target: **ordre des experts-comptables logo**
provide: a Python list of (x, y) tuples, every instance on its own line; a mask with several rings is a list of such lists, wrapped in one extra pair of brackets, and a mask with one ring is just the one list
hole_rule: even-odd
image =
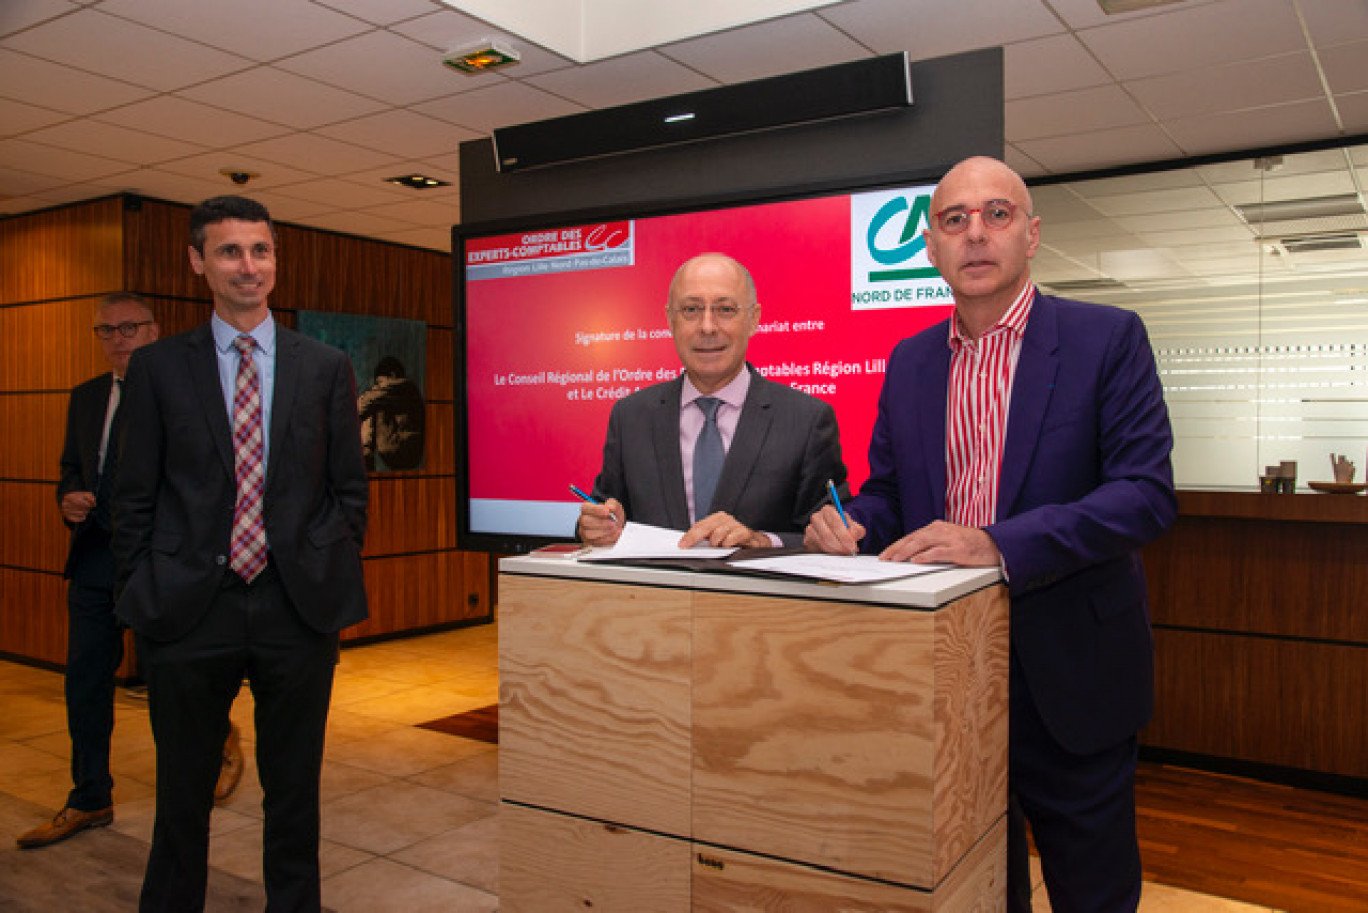
[(930, 203), (934, 184), (853, 195), (851, 199), (851, 310), (869, 310), (946, 304), (954, 300), (951, 291), (927, 256), (923, 231), (930, 218)]

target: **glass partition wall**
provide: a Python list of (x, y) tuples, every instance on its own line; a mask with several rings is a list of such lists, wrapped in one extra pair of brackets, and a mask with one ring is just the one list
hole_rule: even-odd
[(1344, 455), (1356, 465), (1355, 482), (1368, 474), (1368, 212), (1364, 205), (1368, 176), (1368, 145), (1251, 158), (1141, 174), (1032, 186), (1036, 212), (1042, 219), (1042, 246), (1032, 267), (1035, 280), (1050, 293), (1129, 308), (1141, 314), (1151, 336), (1175, 431), (1174, 469), (1180, 489), (1255, 490), (1266, 467), (1295, 460), (1298, 491), (1311, 481), (1334, 481), (1330, 455)]

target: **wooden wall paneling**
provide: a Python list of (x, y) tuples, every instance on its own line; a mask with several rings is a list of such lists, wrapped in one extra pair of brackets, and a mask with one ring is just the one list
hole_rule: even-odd
[(1179, 751), (1363, 778), (1368, 776), (1368, 647), (1272, 639), (1225, 634), (1157, 629), (1156, 634), (1156, 716), (1142, 735), (1142, 743)]
[(120, 287), (123, 279), (121, 203), (117, 197), (0, 219), (0, 304), (7, 304), (102, 294)]
[(471, 580), (467, 572), (467, 553), (452, 550), (423, 554), (366, 559), (364, 566), (371, 619), (343, 631), (344, 639), (382, 635), (486, 618), (491, 614), (484, 574)]
[(202, 280), (193, 273), (188, 259), (190, 206), (143, 199), (136, 211), (124, 207), (123, 216), (125, 243), (123, 251), (124, 287), (142, 294), (172, 299), (208, 298), (208, 291)]
[(65, 433), (65, 424), (69, 395), (66, 391), (44, 391), (0, 395), (0, 428), (4, 429), (7, 445), (0, 448), (0, 479), (55, 482), (59, 477), (59, 461)]
[(98, 297), (86, 297), (0, 307), (0, 392), (17, 392), (67, 390), (79, 383), (108, 369), (93, 331)]
[(455, 480), (450, 477), (407, 477), (386, 474), (370, 477), (370, 503), (365, 553), (367, 557), (455, 548)]
[(66, 583), (60, 576), (0, 566), (0, 593), (4, 594), (3, 604), (0, 608), (0, 651), (49, 663), (65, 665), (67, 621), (66, 598)]
[(663, 833), (690, 833), (691, 748), (690, 663), (692, 593), (686, 590), (621, 585), (506, 575), (500, 579), (500, 777), (502, 798)]
[(0, 481), (0, 565), (57, 573), (61, 572), (65, 563), (69, 534), (61, 518), (55, 498), (55, 486), (47, 483)]
[(1368, 525), (1182, 517), (1169, 534), (1147, 547), (1144, 554), (1155, 624), (1339, 640), (1368, 644), (1368, 613), (1361, 610), (1368, 583)]
[(426, 372), (424, 394), (428, 401), (449, 402), (454, 399), (454, 331), (448, 327), (436, 326), (430, 323), (427, 329)]

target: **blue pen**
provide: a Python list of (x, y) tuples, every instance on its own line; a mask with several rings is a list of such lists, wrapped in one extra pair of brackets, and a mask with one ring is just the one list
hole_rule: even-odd
[[(578, 497), (587, 502), (593, 504), (602, 504), (603, 502), (595, 498), (581, 489), (572, 482), (569, 486), (569, 490)], [(609, 517), (614, 523), (618, 522), (616, 515), (610, 512)]]
[(827, 480), (828, 490), (835, 507), (845, 527), (849, 530), (849, 520), (844, 510), (835, 486), (831, 480)]

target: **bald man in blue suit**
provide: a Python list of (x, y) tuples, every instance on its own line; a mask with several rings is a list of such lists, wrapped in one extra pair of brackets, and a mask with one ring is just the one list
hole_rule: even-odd
[[(1153, 704), (1152, 640), (1140, 548), (1166, 531), (1177, 513), (1170, 460), (1173, 436), (1144, 325), (1132, 312), (1042, 295), (1030, 283), (1029, 262), (1039, 243), (1039, 219), (1032, 215), (1030, 196), (1021, 178), (997, 160), (974, 157), (952, 168), (935, 191), (926, 238), (930, 257), (955, 293), (955, 317), (900, 343), (891, 355), (870, 446), (871, 477), (848, 506), (849, 529), (830, 506), (815, 514), (804, 538), (809, 547), (832, 553), (875, 552), (887, 559), (1002, 567), (1011, 600), (1008, 909), (1031, 910), (1025, 832), (1030, 823), (1054, 913), (1117, 913), (1137, 908), (1142, 870), (1135, 830), (1134, 783), (1138, 731), (1150, 720)], [(960, 433), (946, 427), (976, 373), (963, 373), (956, 393), (956, 360), (996, 346), (1005, 363), (995, 395), (1002, 413), (987, 411)], [(981, 523), (948, 522), (965, 498), (990, 505)], [(952, 468), (978, 460), (970, 477)]]

